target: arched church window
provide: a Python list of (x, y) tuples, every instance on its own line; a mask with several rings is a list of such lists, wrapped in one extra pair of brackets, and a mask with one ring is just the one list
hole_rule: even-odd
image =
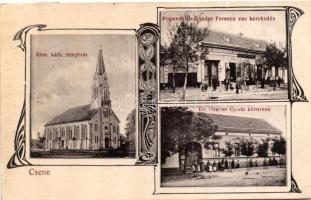
[(104, 113), (104, 117), (107, 118), (108, 118), (108, 112), (106, 111), (102, 112)]

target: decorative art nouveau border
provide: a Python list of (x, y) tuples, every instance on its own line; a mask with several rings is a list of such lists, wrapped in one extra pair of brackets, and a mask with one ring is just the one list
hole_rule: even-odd
[(306, 97), (302, 88), (295, 77), (292, 62), (292, 34), (294, 26), (299, 17), (304, 13), (301, 9), (293, 7), (286, 7), (287, 13), (287, 21), (288, 27), (287, 25), (288, 31), (287, 29), (288, 45), (288, 57), (289, 61), (288, 64), (290, 68), (290, 70), (289, 77), (290, 75), (289, 84), (289, 92), (290, 96), (289, 98), (291, 102), (308, 102), (308, 101)]
[(139, 107), (138, 118), (138, 128), (139, 126), (138, 135), (139, 133), (138, 142), (138, 159), (137, 164), (157, 164), (157, 140), (158, 136), (157, 129), (157, 104), (157, 74), (158, 58), (157, 54), (158, 50), (159, 30), (158, 25), (150, 23), (146, 23), (141, 25), (140, 29), (137, 32), (138, 54), (138, 63), (139, 67), (138, 82)]
[(28, 161), (26, 159), (26, 141), (25, 124), (26, 100), (26, 66), (27, 54), (26, 41), (27, 35), (30, 30), (36, 27), (38, 31), (43, 31), (41, 30), (47, 26), (44, 24), (36, 24), (34, 25), (26, 26), (15, 34), (13, 41), (17, 40), (21, 43), (17, 47), (21, 48), (25, 55), (24, 59), (25, 61), (25, 72), (24, 93), (24, 100), (22, 109), (15, 133), (14, 148), (15, 151), (8, 163), (7, 166), (8, 169), (19, 167), (33, 165)]

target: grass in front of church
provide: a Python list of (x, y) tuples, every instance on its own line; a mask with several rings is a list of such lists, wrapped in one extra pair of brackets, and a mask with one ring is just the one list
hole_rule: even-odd
[(38, 158), (134, 158), (135, 156), (135, 152), (131, 152), (124, 150), (54, 150), (50, 151), (36, 150), (32, 150), (31, 153), (31, 157)]
[(286, 168), (274, 167), (269, 167), (268, 169), (264, 169), (261, 167), (257, 168), (252, 168), (250, 171), (245, 168), (236, 169), (232, 171), (216, 172), (208, 172), (189, 174), (184, 174), (161, 176), (161, 186), (164, 187), (186, 187), (184, 186), (193, 187), (236, 187), (259, 186), (286, 186)]

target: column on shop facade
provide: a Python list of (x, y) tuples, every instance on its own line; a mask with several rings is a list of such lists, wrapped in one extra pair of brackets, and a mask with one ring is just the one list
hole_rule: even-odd
[(243, 77), (243, 63), (241, 63), (243, 62), (239, 63), (237, 70), (237, 78), (238, 78), (242, 79)]
[(257, 75), (257, 66), (255, 63), (253, 66), (254, 80), (253, 80), (256, 85), (256, 83), (258, 78)]
[(219, 61), (218, 72), (218, 77), (217, 77), (219, 82), (219, 86), (221, 89), (222, 85), (222, 81), (225, 79), (226, 71), (226, 65), (225, 60), (221, 60)]
[(200, 60), (198, 63), (197, 68), (197, 83), (203, 84), (201, 83), (203, 83), (204, 75), (204, 60)]
[(230, 69), (229, 62), (225, 62), (225, 77), (224, 78), (228, 77), (229, 79), (230, 75)]

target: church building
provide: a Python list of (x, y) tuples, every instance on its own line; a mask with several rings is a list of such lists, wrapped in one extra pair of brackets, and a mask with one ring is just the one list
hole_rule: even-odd
[(106, 73), (102, 50), (99, 50), (96, 70), (93, 79), (91, 103), (86, 105), (81, 106), (68, 109), (63, 113), (55, 117), (45, 124), (44, 135), (44, 149), (49, 150), (105, 150), (118, 148), (121, 145), (119, 144), (120, 136), (119, 125), (120, 121), (112, 109), (109, 88), (107, 73)]

